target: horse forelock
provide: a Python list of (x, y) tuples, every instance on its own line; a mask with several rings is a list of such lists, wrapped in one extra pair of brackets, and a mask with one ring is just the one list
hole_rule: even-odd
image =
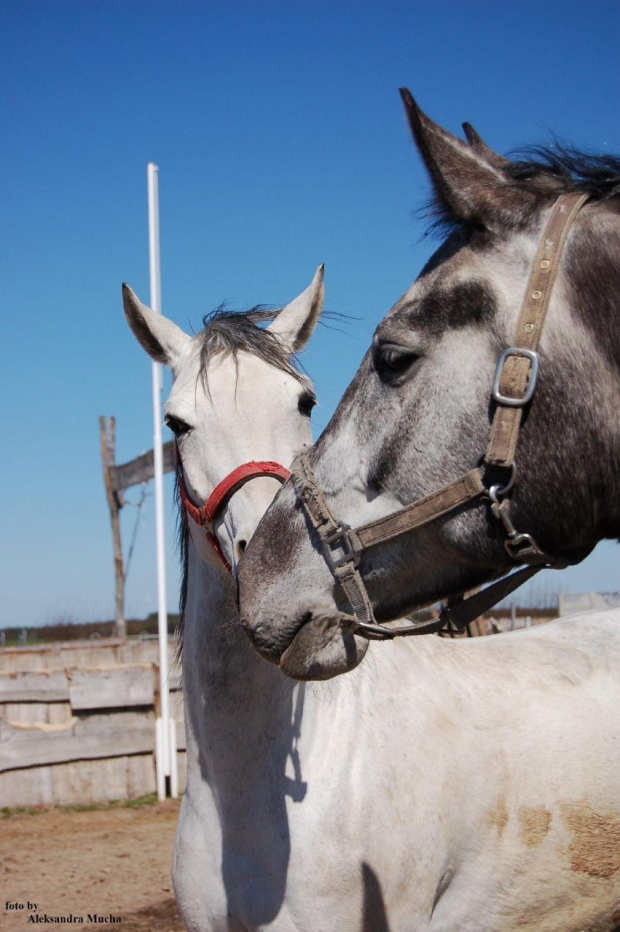
[(218, 355), (231, 355), (237, 362), (238, 352), (247, 352), (303, 383), (307, 380), (300, 370), (297, 358), (287, 350), (276, 334), (260, 325), (273, 321), (281, 309), (258, 305), (244, 312), (229, 311), (222, 305), (203, 318), (203, 329), (195, 338), (199, 345), (200, 378), (207, 383), (209, 365)]

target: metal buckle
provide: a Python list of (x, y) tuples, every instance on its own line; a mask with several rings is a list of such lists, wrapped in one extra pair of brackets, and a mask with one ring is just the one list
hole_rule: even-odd
[[(504, 547), (509, 556), (514, 560), (529, 565), (545, 565), (550, 563), (553, 559), (541, 549), (531, 535), (527, 533), (517, 533), (504, 541)], [(523, 553), (521, 548), (531, 550), (532, 554), (528, 559), (524, 559)]]
[[(539, 357), (537, 352), (517, 347), (509, 347), (502, 352), (496, 367), (492, 391), (493, 400), (498, 403), (510, 407), (524, 407), (532, 398), (536, 387), (539, 369)], [(514, 398), (503, 395), (500, 390), (500, 379), (505, 360), (511, 356), (522, 356), (528, 358), (531, 364), (528, 383), (523, 398)]]
[(529, 565), (545, 565), (553, 562), (553, 558), (542, 550), (530, 534), (518, 531), (513, 522), (510, 507), (510, 502), (507, 500), (500, 503), (494, 491), (496, 486), (488, 491), (492, 502), (491, 507), (492, 515), (503, 525), (507, 538), (504, 542), (504, 547), (509, 557), (515, 561)]
[[(327, 560), (331, 565), (333, 569), (337, 568), (349, 562), (351, 562), (356, 569), (359, 564), (361, 557), (361, 553), (357, 543), (352, 535), (353, 529), (347, 524), (338, 521), (335, 529), (322, 539), (324, 553)], [(334, 558), (331, 548), (340, 547), (344, 552), (343, 556), (337, 559)]]

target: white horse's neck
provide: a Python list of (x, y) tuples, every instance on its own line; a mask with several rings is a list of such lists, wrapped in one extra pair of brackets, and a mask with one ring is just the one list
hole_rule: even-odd
[(265, 769), (277, 768), (281, 781), (286, 765), (286, 758), (294, 753), (304, 688), (286, 677), (256, 655), (241, 628), (234, 600), (234, 585), (231, 577), (204, 563), (189, 539), (188, 544), (188, 572), (183, 651), (183, 683), (188, 730), (188, 781), (192, 767), (200, 767), (201, 780), (206, 780), (216, 792), (233, 786), (248, 778), (248, 767), (256, 778)]
[(302, 716), (304, 720), (304, 743), (313, 731), (313, 715), (304, 716), (305, 686), (289, 679), (256, 655), (245, 635), (236, 610), (232, 577), (204, 563), (193, 544), (188, 540), (188, 570), (183, 652), (183, 682), (187, 744), (187, 780), (175, 850), (175, 888), (187, 915), (204, 917), (201, 929), (225, 928), (219, 920), (211, 924), (210, 916), (247, 916), (243, 928), (261, 928), (280, 912), (285, 895), (290, 847), (287, 800), (300, 804), (306, 797), (308, 782), (298, 747)]

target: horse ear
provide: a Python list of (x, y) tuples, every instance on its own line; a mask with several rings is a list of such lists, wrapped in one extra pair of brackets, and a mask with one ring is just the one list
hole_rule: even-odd
[(490, 164), (500, 171), (502, 171), (510, 165), (510, 161), (501, 156), (489, 147), (483, 140), (470, 123), (464, 122), (462, 126), (469, 145)]
[(277, 336), (289, 352), (293, 353), (302, 349), (308, 341), (316, 325), (323, 307), (324, 295), (324, 265), (320, 264), (309, 287), (289, 304), (281, 310), (273, 322), (269, 325), (268, 329)]
[(417, 105), (408, 90), (403, 88), (400, 92), (414, 139), (430, 175), (441, 208), (454, 219), (469, 223), (479, 223), (491, 229), (500, 226), (522, 226), (529, 218), (540, 202), (537, 195), (514, 182), (499, 159), (471, 129), (470, 146), (444, 130), (428, 118)]
[(122, 287), (124, 312), (128, 323), (138, 341), (154, 361), (173, 366), (175, 359), (179, 357), (187, 346), (191, 338), (186, 334), (174, 323), (162, 315), (143, 305), (132, 290), (126, 283)]

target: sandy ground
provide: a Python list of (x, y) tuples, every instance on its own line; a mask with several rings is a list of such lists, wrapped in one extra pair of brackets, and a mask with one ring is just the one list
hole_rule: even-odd
[[(87, 920), (90, 913), (105, 919), (95, 924), (101, 928), (118, 928), (126, 932), (181, 932), (184, 928), (175, 903), (171, 879), (172, 851), (179, 809), (178, 800), (134, 809), (108, 809), (86, 812), (50, 810), (35, 814), (16, 815), (0, 820), (0, 929), (5, 932), (38, 928), (67, 929), (94, 926)], [(43, 920), (44, 913), (50, 916), (83, 916), (84, 922), (50, 923)], [(7, 901), (23, 905), (23, 909), (7, 909)], [(110, 915), (121, 919), (120, 923), (105, 921)], [(36, 904), (36, 910), (28, 909), (29, 904)]]

